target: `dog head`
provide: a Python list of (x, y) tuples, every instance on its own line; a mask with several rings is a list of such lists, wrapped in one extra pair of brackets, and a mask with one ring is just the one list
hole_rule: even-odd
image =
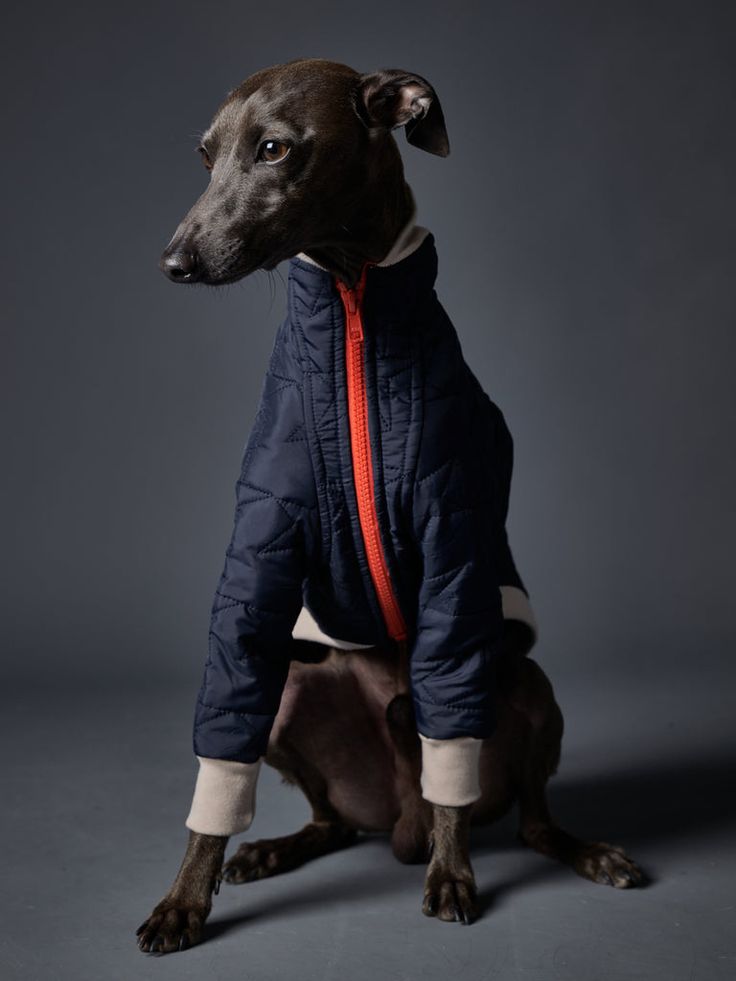
[(198, 150), (210, 175), (208, 187), (181, 222), (160, 260), (161, 269), (175, 282), (217, 285), (233, 282), (258, 269), (270, 269), (299, 252), (332, 247), (345, 240), (346, 226), (371, 193), (390, 196), (396, 182), (403, 182), (403, 166), (391, 130), (404, 125), (409, 143), (444, 157), (450, 150), (440, 102), (430, 84), (418, 75), (396, 69), (361, 75), (347, 66), (317, 58), (291, 62), (257, 72), (228, 95), (203, 136)]

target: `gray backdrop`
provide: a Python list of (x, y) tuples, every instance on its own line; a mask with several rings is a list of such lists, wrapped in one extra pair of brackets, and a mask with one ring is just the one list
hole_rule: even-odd
[(453, 152), (446, 160), (425, 155), (397, 133), (421, 221), (435, 233), (440, 261), (438, 293), (457, 326), (469, 362), (506, 415), (517, 445), (511, 516), (512, 541), (541, 623), (540, 655), (552, 671), (666, 672), (714, 669), (732, 654), (735, 467), (733, 458), (736, 170), (733, 3), (521, 3), (396, 5), (378, 1), (355, 10), (317, 3), (182, 3), (29, 5), (15, 11), (5, 64), (7, 102), (3, 165), (5, 339), (3, 363), (6, 578), (0, 601), (10, 651), (6, 671), (42, 683), (200, 677), (210, 604), (229, 536), (241, 449), (252, 420), (270, 344), (284, 310), (285, 278), (259, 273), (227, 291), (175, 288), (157, 271), (157, 256), (207, 179), (193, 148), (224, 93), (258, 68), (299, 56), (325, 56), (363, 70), (395, 65), (422, 73), (435, 85), (445, 110)]
[[(0, 974), (9, 979), (231, 978), (277, 978), (488, 978), (710, 981), (733, 976), (733, 852), (734, 692), (735, 401), (733, 377), (736, 264), (736, 3), (507, 0), (485, 3), (166, 2), (131, 3), (25, 3), (5, 12), (3, 151), (3, 536), (2, 841)], [(173, 286), (157, 270), (158, 255), (207, 179), (193, 148), (227, 90), (261, 67), (303, 56), (331, 57), (363, 71), (399, 66), (427, 76), (441, 96), (453, 149), (448, 160), (425, 155), (398, 136), (421, 222), (434, 232), (440, 259), (438, 292), (460, 333), (467, 359), (510, 423), (517, 450), (510, 519), (513, 546), (541, 625), (538, 659), (552, 679), (567, 720), (562, 769), (554, 784), (553, 805), (564, 826), (627, 845), (657, 887), (625, 894), (592, 885), (513, 844), (513, 823), (474, 841), (473, 859), (487, 915), (468, 932), (420, 917), (422, 869), (399, 868), (382, 842), (323, 859), (302, 872), (220, 895), (205, 947), (162, 963), (140, 957), (132, 933), (170, 882), (182, 853), (195, 764), (190, 745), (191, 715), (205, 657), (210, 605), (230, 535), (236, 477), (276, 327), (284, 314), (286, 268), (221, 291)], [(306, 816), (306, 804), (265, 768), (253, 836), (292, 832)]]

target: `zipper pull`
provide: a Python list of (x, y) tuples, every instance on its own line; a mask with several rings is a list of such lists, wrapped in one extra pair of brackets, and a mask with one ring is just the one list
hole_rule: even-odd
[(336, 281), (340, 293), (346, 310), (347, 325), (350, 338), (352, 341), (361, 342), (364, 338), (362, 320), (359, 309), (359, 304), (362, 297), (362, 291), (361, 286), (364, 286), (365, 278), (365, 274), (362, 275), (361, 281), (354, 289), (350, 289), (347, 285), (339, 280)]
[(347, 289), (345, 293), (347, 300), (348, 311), (351, 316), (354, 316), (358, 310), (358, 302), (357, 291), (354, 289)]
[(357, 304), (353, 293), (352, 297), (354, 304), (349, 307), (348, 318), (348, 328), (351, 341), (358, 342), (362, 342), (364, 338), (362, 319), (357, 308)]

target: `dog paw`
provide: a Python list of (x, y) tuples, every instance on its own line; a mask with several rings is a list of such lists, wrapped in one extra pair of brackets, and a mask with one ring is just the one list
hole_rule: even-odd
[(582, 876), (594, 882), (619, 888), (629, 888), (642, 884), (644, 877), (642, 871), (625, 853), (621, 847), (604, 842), (592, 842), (584, 846), (574, 863), (575, 871)]
[(203, 925), (207, 916), (207, 911), (171, 901), (164, 901), (155, 907), (150, 917), (141, 924), (136, 933), (140, 950), (146, 953), (163, 954), (184, 950), (201, 942)]
[(357, 840), (357, 831), (339, 822), (313, 821), (296, 833), (272, 839), (260, 839), (254, 842), (247, 842), (241, 845), (231, 859), (224, 864), (220, 874), (221, 879), (231, 884), (239, 884), (269, 877), (293, 870), (318, 857), (351, 845)]
[(288, 864), (285, 860), (284, 850), (276, 846), (270, 846), (268, 842), (243, 843), (231, 858), (224, 865), (220, 877), (229, 884), (241, 884), (272, 876), (286, 870)]
[(430, 871), (426, 878), (422, 911), (427, 916), (435, 916), (444, 922), (458, 922), (468, 925), (476, 919), (478, 912), (476, 887), (471, 875), (460, 878), (448, 873)]

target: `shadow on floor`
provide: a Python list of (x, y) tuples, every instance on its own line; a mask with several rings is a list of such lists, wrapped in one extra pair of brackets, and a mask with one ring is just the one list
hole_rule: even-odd
[[(690, 759), (662, 762), (652, 761), (650, 768), (638, 764), (630, 768), (603, 773), (599, 776), (567, 780), (562, 774), (552, 778), (548, 786), (550, 809), (556, 823), (570, 833), (588, 840), (606, 841), (623, 847), (642, 869), (646, 878), (641, 886), (653, 886), (665, 873), (661, 868), (661, 850), (677, 842), (683, 847), (705, 837), (724, 832), (736, 824), (736, 756), (719, 756), (700, 760)], [(492, 826), (473, 828), (472, 850), (475, 857), (521, 847), (515, 836), (517, 822), (515, 810), (500, 823)], [(558, 875), (570, 875), (570, 869), (540, 857), (541, 866), (525, 871), (524, 882), (547, 880)], [(502, 895), (519, 887), (522, 882), (514, 880), (485, 892), (484, 909), (497, 905)], [(656, 853), (648, 857), (647, 848)]]
[[(604, 840), (623, 845), (644, 868), (650, 885), (662, 877), (646, 856), (646, 845), (665, 845), (673, 840), (691, 843), (696, 839), (725, 829), (734, 823), (736, 792), (732, 775), (736, 770), (736, 759), (731, 756), (665, 763), (653, 761), (649, 768), (638, 764), (629, 769), (603, 773), (599, 777), (570, 780), (559, 774), (549, 784), (550, 806), (557, 823), (570, 832), (589, 839)], [(531, 852), (515, 839), (516, 817), (513, 812), (492, 826), (472, 828), (472, 855), (477, 859), (504, 851), (519, 851), (519, 874), (487, 884), (487, 871), (479, 879), (479, 897), (482, 916), (503, 903), (506, 896), (534, 883), (574, 875), (567, 867)], [(249, 910), (223, 917), (214, 917), (207, 927), (208, 937), (216, 937), (263, 917), (289, 916), (325, 905), (325, 883), (300, 882), (294, 877), (291, 885), (276, 897), (254, 902)], [(407, 886), (406, 869), (397, 863), (395, 874), (387, 875), (385, 869), (356, 868), (354, 863), (336, 876), (334, 864), (330, 869), (329, 904), (374, 899), (403, 892)], [(421, 897), (417, 896), (418, 916)], [(360, 840), (375, 840), (375, 835)]]
[[(576, 779), (564, 777), (564, 753), (560, 771), (548, 784), (548, 797), (552, 814), (557, 824), (580, 837), (637, 843), (662, 842), (675, 838), (690, 838), (727, 828), (736, 822), (736, 756), (715, 756), (700, 760), (686, 759), (681, 761), (653, 762), (648, 768), (638, 763), (629, 768)], [(473, 827), (474, 843), (482, 852), (507, 845), (507, 827), (515, 831), (515, 820), (509, 815), (499, 825)]]
[(736, 797), (736, 756), (715, 754), (700, 759), (654, 760), (646, 764), (640, 761), (628, 768), (578, 780), (565, 779), (563, 771), (549, 782), (550, 806), (557, 822), (571, 832), (582, 836), (618, 840), (631, 844), (656, 843), (678, 838), (691, 838), (722, 830), (734, 824)]

